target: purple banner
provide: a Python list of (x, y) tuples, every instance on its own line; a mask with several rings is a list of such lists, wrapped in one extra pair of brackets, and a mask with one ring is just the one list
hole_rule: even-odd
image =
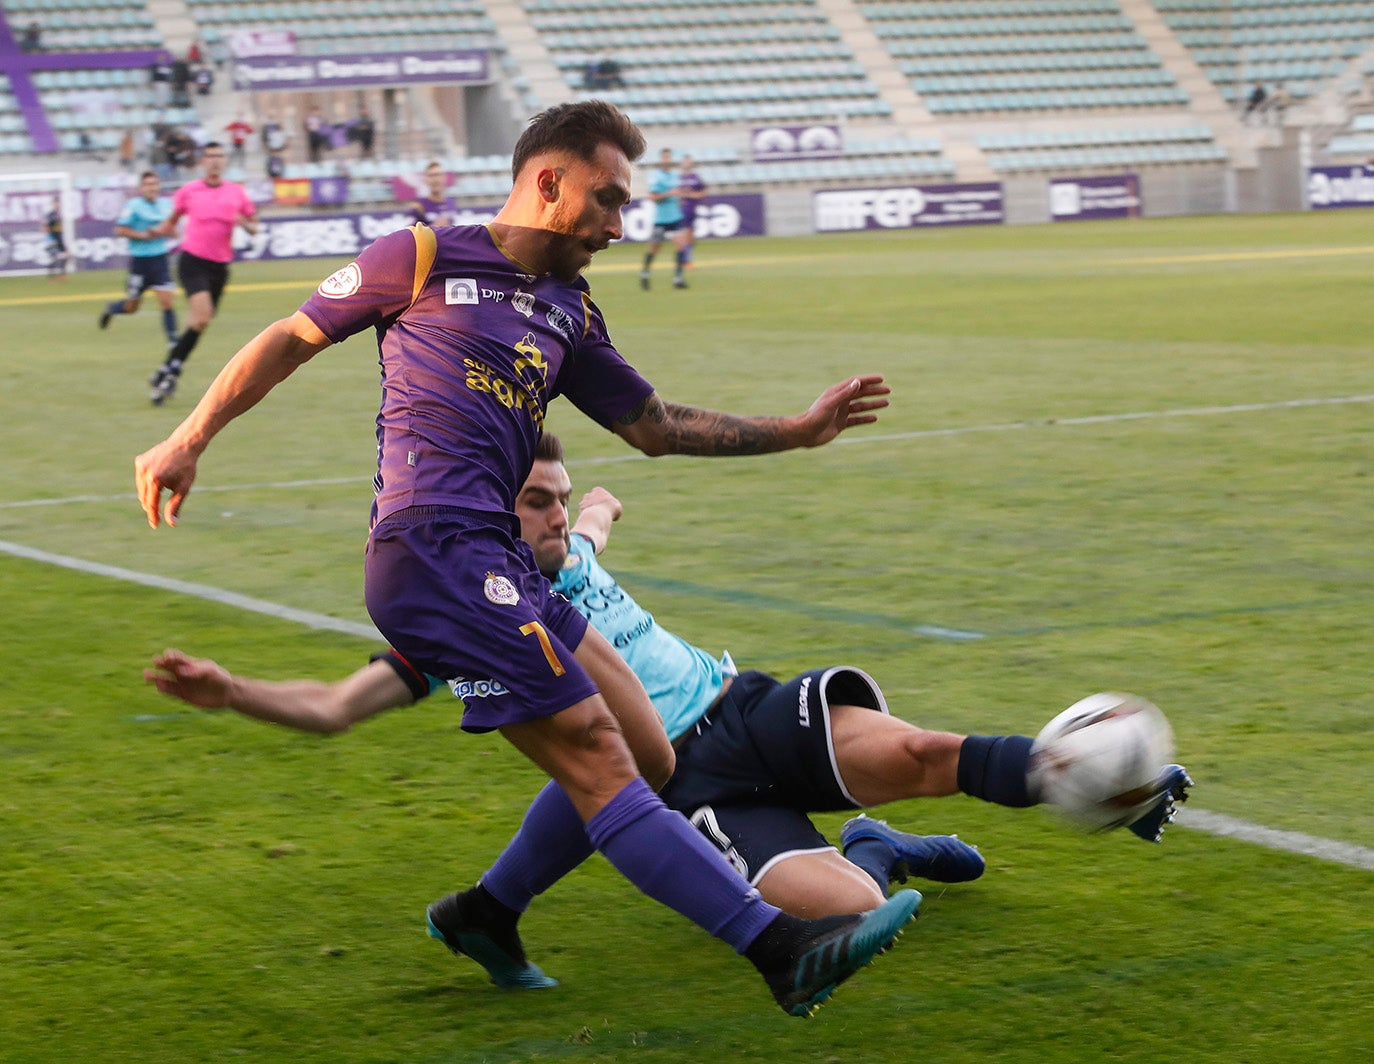
[(816, 233), (977, 224), (1001, 224), (1004, 220), (1004, 203), (1001, 183), (973, 183), (921, 186), (905, 186), (880, 189), (853, 189), (813, 192), (813, 223)]
[[(725, 195), (707, 195), (698, 200), (693, 232), (697, 239), (725, 238), (766, 235), (764, 196), (760, 192)], [(643, 242), (649, 240), (653, 229), (654, 205), (650, 199), (631, 201), (622, 212), (625, 242)]]
[(1092, 220), (1140, 217), (1142, 201), (1138, 176), (1133, 174), (1115, 176), (1097, 176), (1054, 179), (1049, 182), (1049, 200), (1051, 219), (1057, 221)]
[(832, 124), (755, 127), (752, 131), (750, 143), (753, 160), (757, 162), (809, 160), (838, 158), (843, 152), (843, 139), (841, 126)]
[(1374, 206), (1374, 165), (1308, 168), (1306, 186), (1308, 204), (1311, 209), (1318, 210)]
[[(374, 240), (412, 223), (409, 212), (398, 206), (379, 211), (263, 217), (257, 235), (251, 236), (239, 228), (233, 233), (237, 261), (354, 256)], [(46, 262), (42, 221), (51, 200), (51, 193), (15, 194), (0, 199), (0, 210), (8, 209), (17, 221), (11, 226), (0, 219), (0, 274), (9, 269), (33, 268)], [(127, 240), (113, 235), (112, 209), (115, 216), (127, 197), (125, 189), (101, 190), (99, 217), (88, 213), (78, 217), (71, 247), (79, 270), (123, 268), (127, 262)], [(760, 193), (703, 197), (699, 204), (695, 228), (698, 239), (765, 235), (764, 198)], [(624, 212), (627, 242), (647, 241), (652, 229), (653, 202), (645, 200), (633, 202)], [(485, 224), (499, 211), (499, 205), (460, 207), (454, 224)]]
[(233, 88), (242, 91), (278, 90), (397, 85), (431, 82), (485, 83), (490, 80), (487, 51), (454, 49), (439, 51), (406, 51), (313, 56), (246, 58), (236, 61), (233, 71)]

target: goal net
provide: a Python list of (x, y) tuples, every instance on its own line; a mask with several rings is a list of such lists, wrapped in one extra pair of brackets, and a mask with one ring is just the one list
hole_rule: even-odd
[[(75, 217), (78, 209), (70, 173), (64, 172), (0, 174), (0, 277), (30, 275), (74, 270), (76, 261), (73, 251), (75, 236)], [(56, 246), (49, 236), (49, 214), (57, 207), (66, 254), (64, 261), (56, 253)]]

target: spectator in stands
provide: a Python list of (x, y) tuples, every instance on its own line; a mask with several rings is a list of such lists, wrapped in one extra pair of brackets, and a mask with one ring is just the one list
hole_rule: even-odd
[(262, 129), (262, 140), (266, 154), (265, 169), (269, 179), (283, 176), (285, 168), (285, 151), (289, 142), (289, 136), (275, 114), (270, 114)]
[(134, 167), (137, 153), (134, 137), (131, 130), (126, 129), (121, 138), (118, 149), (121, 168), (126, 171), (132, 171)]
[(361, 157), (370, 160), (373, 156), (375, 137), (375, 124), (366, 105), (361, 105), (357, 116), (350, 128), (349, 133), (352, 140), (358, 144)]
[(168, 106), (170, 99), (173, 68), (165, 55), (160, 57), (149, 66), (150, 82), (155, 106), (160, 109)]
[(453, 225), (458, 207), (455, 200), (448, 192), (450, 177), (438, 161), (432, 161), (425, 169), (423, 177), (428, 195), (418, 197), (410, 205), (412, 218), (432, 228)]
[(188, 49), (186, 57), (187, 62), (193, 66), (201, 64), (204, 60), (204, 53), (198, 40), (193, 40)]
[(1269, 108), (1275, 116), (1275, 122), (1279, 127), (1283, 125), (1286, 110), (1292, 105), (1292, 95), (1283, 83), (1277, 83), (1269, 100)]
[(171, 102), (173, 107), (190, 107), (189, 87), (192, 75), (190, 66), (184, 59), (174, 60), (171, 66)]
[(20, 46), (23, 51), (31, 53), (42, 51), (41, 34), (41, 29), (37, 21), (31, 21), (25, 29), (21, 38)]
[(619, 62), (604, 54), (588, 62), (584, 75), (584, 87), (594, 91), (603, 89), (624, 87), (625, 83)]
[(329, 150), (331, 130), (318, 107), (311, 107), (307, 114), (304, 124), (307, 137), (308, 157), (310, 162), (320, 162), (323, 152)]
[(215, 78), (213, 71), (206, 65), (196, 65), (193, 75), (193, 80), (196, 86), (197, 94), (205, 96), (210, 94)]
[(1256, 122), (1260, 121), (1268, 95), (1262, 84), (1257, 82), (1248, 96), (1244, 115), (1248, 122), (1252, 117)]
[(242, 166), (246, 161), (246, 139), (254, 132), (254, 128), (246, 119), (241, 111), (236, 114), (235, 119), (224, 127), (224, 131), (229, 134), (231, 147), (230, 156), (230, 164)]

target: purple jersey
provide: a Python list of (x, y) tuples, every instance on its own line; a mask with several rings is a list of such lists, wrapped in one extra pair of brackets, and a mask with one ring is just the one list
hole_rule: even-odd
[(432, 227), (440, 225), (451, 225), (459, 208), (451, 195), (439, 200), (420, 195), (415, 202), (417, 206), (412, 207), (411, 215), (416, 220)]
[(454, 506), (489, 512), (513, 513), (514, 499), (529, 472), (549, 401), (562, 394), (605, 428), (652, 393), (652, 387), (616, 351), (582, 277), (571, 283), (530, 273), (506, 255), (487, 226), (462, 226), (436, 231), (416, 226), (379, 238), (354, 261), (324, 281), (301, 309), (333, 343), (370, 327), (378, 329), (383, 397), (377, 420), (379, 462), (372, 525), (389, 515), (416, 505)]
[[(705, 183), (695, 171), (680, 174), (677, 182), (679, 191), (693, 193), (704, 191)], [(694, 222), (699, 201), (693, 196), (680, 196), (684, 227), (690, 227)]]

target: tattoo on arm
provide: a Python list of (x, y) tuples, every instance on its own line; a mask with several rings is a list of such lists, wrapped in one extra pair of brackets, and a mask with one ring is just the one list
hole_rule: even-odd
[(784, 418), (731, 415), (674, 403), (666, 403), (656, 394), (652, 394), (619, 419), (619, 423), (627, 426), (646, 420), (654, 425), (661, 435), (666, 453), (701, 455), (743, 455), (768, 453), (786, 449), (790, 446), (783, 433)]

